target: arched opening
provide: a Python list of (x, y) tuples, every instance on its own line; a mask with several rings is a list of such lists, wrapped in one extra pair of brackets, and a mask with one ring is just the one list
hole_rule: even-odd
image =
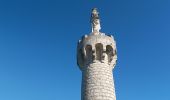
[(85, 49), (86, 51), (86, 56), (88, 60), (91, 60), (92, 58), (92, 46), (90, 45), (86, 45)]
[(96, 50), (96, 60), (97, 60), (101, 61), (102, 59), (103, 49), (103, 45), (101, 43), (97, 43), (95, 46)]
[(108, 62), (110, 63), (112, 61), (113, 57), (113, 50), (112, 46), (108, 45), (106, 47), (106, 53), (108, 56)]

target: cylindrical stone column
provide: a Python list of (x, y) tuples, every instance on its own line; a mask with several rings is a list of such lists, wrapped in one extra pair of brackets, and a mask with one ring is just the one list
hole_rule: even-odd
[(114, 85), (113, 79), (112, 70), (108, 64), (99, 62), (95, 62), (97, 63), (94, 63), (87, 65), (83, 71), (82, 72), (82, 100), (116, 100)]
[(82, 74), (82, 88), (81, 92), (82, 92), (81, 96), (81, 100), (116, 100), (114, 84), (114, 81), (112, 71), (113, 70), (116, 63), (117, 58), (116, 49), (116, 44), (112, 36), (108, 36), (103, 33), (101, 33), (97, 35), (86, 35), (79, 41), (77, 51), (77, 60), (80, 70), (81, 68)]

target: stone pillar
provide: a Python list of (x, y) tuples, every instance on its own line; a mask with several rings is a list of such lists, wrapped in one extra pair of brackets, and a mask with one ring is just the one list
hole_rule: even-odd
[(77, 63), (79, 67), (82, 72), (82, 79), (81, 100), (116, 100), (114, 84), (114, 81), (112, 71), (113, 70), (115, 65), (116, 65), (117, 56), (116, 49), (116, 43), (114, 40), (113, 36), (107, 35), (103, 34), (105, 33), (98, 32), (98, 34), (93, 33), (98, 31), (92, 31), (92, 33), (88, 35), (83, 36), (81, 40), (79, 40), (77, 48)]
[(116, 100), (114, 85), (112, 74), (112, 69), (110, 69), (108, 65), (104, 63), (97, 62), (86, 66), (86, 69), (81, 73), (83, 73), (82, 82), (82, 100)]

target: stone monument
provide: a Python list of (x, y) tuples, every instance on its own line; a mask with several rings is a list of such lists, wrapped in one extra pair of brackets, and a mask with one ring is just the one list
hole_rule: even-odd
[(77, 63), (79, 67), (82, 72), (82, 83), (81, 96), (81, 100), (116, 100), (113, 75), (112, 71), (116, 64), (117, 58), (116, 47), (116, 43), (112, 35), (106, 35), (105, 33), (101, 33), (100, 31), (101, 27), (100, 24), (99, 13), (95, 7), (93, 10), (92, 8), (91, 18), (92, 32), (88, 35), (84, 35), (81, 40), (78, 41), (77, 52)]

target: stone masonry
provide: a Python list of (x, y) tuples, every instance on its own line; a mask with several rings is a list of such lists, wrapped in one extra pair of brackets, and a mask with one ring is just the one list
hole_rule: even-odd
[(113, 36), (104, 34), (104, 33), (99, 32), (101, 27), (100, 28), (100, 24), (99, 13), (98, 13), (96, 8), (95, 7), (92, 11), (91, 21), (92, 27), (92, 33), (91, 33), (88, 35), (84, 35), (80, 41), (79, 39), (77, 50), (77, 62), (81, 71), (82, 71), (82, 79), (81, 100), (116, 100), (115, 90), (114, 85), (114, 81), (112, 71), (114, 67), (116, 64), (117, 57), (116, 48), (116, 43), (114, 40)]

